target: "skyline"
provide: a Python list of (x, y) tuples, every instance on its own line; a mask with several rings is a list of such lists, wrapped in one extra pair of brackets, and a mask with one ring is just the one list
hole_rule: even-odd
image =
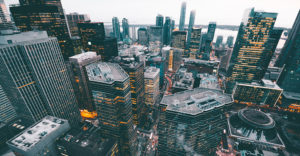
[[(112, 0), (108, 3), (103, 1), (91, 0), (82, 1), (66, 0), (62, 0), (62, 4), (66, 14), (76, 12), (83, 14), (88, 14), (92, 21), (98, 22), (111, 23), (112, 17), (118, 17), (119, 19), (126, 18), (129, 20), (129, 24), (155, 24), (155, 18), (157, 14), (162, 14), (164, 17), (169, 16), (176, 20), (176, 25), (179, 25), (180, 9), (182, 0), (166, 0), (162, 1), (156, 0), (129, 0), (125, 1), (117, 0)], [(296, 0), (286, 0), (282, 6), (282, 0), (230, 0), (226, 1), (214, 0), (208, 1), (186, 0), (187, 6), (185, 22), (187, 26), (190, 11), (195, 10), (196, 12), (195, 25), (206, 25), (211, 21), (215, 21), (219, 25), (239, 25), (242, 19), (245, 9), (253, 7), (257, 10), (263, 10), (267, 12), (277, 12), (278, 16), (274, 27), (284, 27), (291, 28), (299, 9), (300, 1)], [(13, 4), (17, 4), (19, 0), (5, 0), (7, 5)], [(238, 6), (233, 9), (232, 4)], [(102, 6), (100, 8), (96, 6)], [(108, 9), (102, 9), (104, 8), (110, 8)], [(168, 6), (172, 5), (172, 7)]]

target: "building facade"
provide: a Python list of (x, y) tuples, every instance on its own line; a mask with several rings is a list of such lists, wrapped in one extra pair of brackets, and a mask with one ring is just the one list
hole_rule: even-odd
[(142, 45), (147, 45), (148, 43), (148, 33), (146, 28), (139, 28), (138, 31), (138, 43)]
[(172, 33), (172, 37), (171, 46), (172, 48), (185, 49), (186, 45), (186, 38), (187, 32), (185, 31), (173, 31)]
[(145, 104), (151, 107), (155, 104), (160, 93), (159, 88), (160, 73), (160, 69), (159, 68), (151, 67), (147, 67), (144, 73), (145, 91)]
[(185, 22), (186, 8), (186, 2), (182, 2), (181, 7), (180, 17), (179, 28), (180, 31), (183, 31), (185, 26)]
[(66, 14), (66, 16), (68, 24), (69, 30), (70, 30), (71, 36), (79, 36), (79, 30), (77, 25), (78, 23), (90, 21), (90, 19), (88, 15), (86, 14), (70, 13), (71, 14)]
[(18, 115), (34, 122), (38, 121), (47, 115), (50, 115), (68, 120), (72, 126), (76, 126), (80, 120), (80, 116), (77, 102), (69, 76), (56, 38), (48, 38), (46, 31), (36, 31), (34, 32), (26, 32), (17, 34), (13, 34), (0, 37), (1, 45), (0, 47), (1, 69), (0, 83), (4, 90), (9, 95), (8, 97), (12, 104), (15, 108)]
[[(187, 38), (187, 42), (186, 49), (189, 49), (191, 40), (191, 35), (195, 20), (195, 16), (196, 12), (197, 11), (193, 10), (190, 12), (190, 16), (188, 29)], [(199, 40), (200, 42), (200, 39)]]
[(201, 32), (201, 28), (192, 28), (191, 33), (189, 47), (189, 57), (193, 59), (197, 58), (197, 55), (199, 55), (200, 49)]
[(9, 122), (16, 118), (17, 117), (16, 110), (15, 112), (14, 108), (11, 103), (3, 89), (1, 85), (0, 86), (0, 111), (1, 109), (0, 114), (0, 122), (5, 123)]

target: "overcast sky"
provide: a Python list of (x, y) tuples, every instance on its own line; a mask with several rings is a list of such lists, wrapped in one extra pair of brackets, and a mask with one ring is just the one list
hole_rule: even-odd
[[(76, 12), (81, 13), (88, 14), (92, 21), (111, 22), (111, 17), (116, 16), (120, 21), (123, 17), (128, 18), (130, 24), (155, 24), (155, 17), (158, 13), (164, 16), (170, 16), (175, 20), (177, 25), (179, 22), (181, 3), (183, 0), (61, 0), (66, 13)], [(282, 27), (292, 27), (292, 25), (300, 8), (300, 0), (185, 0), (187, 2), (186, 19), (185, 23), (188, 24), (190, 10), (196, 10), (196, 17), (195, 24), (207, 24), (211, 21), (214, 21), (221, 25), (239, 25), (242, 19), (244, 10), (248, 8), (255, 7), (255, 10), (263, 10), (269, 12), (277, 12), (278, 14), (277, 20), (275, 26)], [(8, 6), (10, 4), (18, 3), (18, 0), (5, 0)]]

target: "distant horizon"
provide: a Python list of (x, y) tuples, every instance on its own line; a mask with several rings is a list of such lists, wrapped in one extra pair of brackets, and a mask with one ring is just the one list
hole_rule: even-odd
[[(72, 13), (76, 12), (80, 14), (88, 14), (93, 22), (111, 23), (112, 17), (118, 17), (121, 22), (121, 18), (126, 18), (129, 20), (129, 24), (133, 25), (140, 24), (151, 25), (155, 24), (155, 18), (159, 13), (165, 17), (168, 16), (175, 20), (177, 26), (178, 25), (182, 0), (162, 0), (164, 1), (156, 0), (111, 0), (107, 2), (96, 0), (61, 0), (64, 9), (66, 14)], [(291, 28), (300, 8), (300, 1), (298, 0), (239, 0), (212, 0), (208, 1), (190, 0), (185, 0), (187, 3), (186, 15), (185, 20), (185, 25), (188, 25), (190, 12), (192, 10), (196, 11), (195, 25), (208, 25), (209, 21), (214, 21), (219, 25), (229, 25), (238, 26), (242, 19), (245, 9), (254, 7), (257, 10), (263, 10), (267, 12), (276, 12), (278, 15), (275, 25), (275, 27)], [(5, 0), (7, 6), (11, 4), (18, 4), (19, 0)]]

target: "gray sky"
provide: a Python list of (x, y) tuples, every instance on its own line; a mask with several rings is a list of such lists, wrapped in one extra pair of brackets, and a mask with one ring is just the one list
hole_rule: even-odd
[[(159, 13), (165, 16), (170, 16), (176, 20), (176, 24), (179, 24), (180, 9), (182, 0), (61, 0), (66, 13), (75, 12), (88, 14), (91, 17), (92, 21), (111, 22), (111, 19), (114, 15), (120, 19), (124, 17), (129, 19), (129, 23), (134, 24), (155, 24), (155, 16)], [(207, 24), (211, 21), (215, 21), (221, 25), (239, 25), (242, 19), (244, 10), (251, 7), (255, 7), (255, 10), (263, 10), (269, 12), (277, 12), (278, 14), (277, 20), (275, 26), (286, 27), (292, 27), (292, 25), (300, 8), (300, 0), (186, 0), (187, 4), (186, 17), (185, 23), (187, 24), (189, 19), (189, 14), (191, 10), (196, 10), (196, 17), (195, 24)], [(7, 4), (11, 4), (18, 3), (18, 0), (5, 0)]]

